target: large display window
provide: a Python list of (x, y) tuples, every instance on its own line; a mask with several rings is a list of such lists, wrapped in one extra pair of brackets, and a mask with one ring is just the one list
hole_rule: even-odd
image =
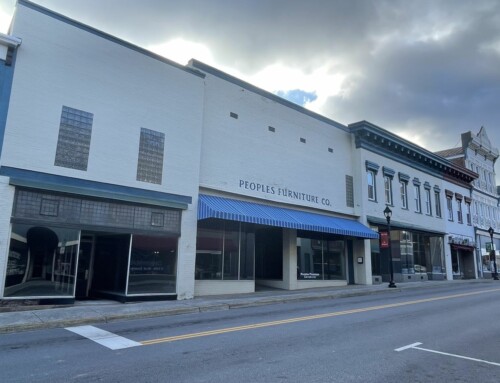
[(133, 235), (132, 240), (127, 295), (140, 294), (150, 294), (175, 293), (176, 288), (177, 248), (177, 237), (156, 237), (141, 235)]
[(79, 240), (79, 230), (47, 226), (37, 226), (14, 224), (12, 229), (6, 273), (4, 297), (72, 297), (74, 294), (76, 265)]
[(325, 239), (315, 236), (307, 236), (307, 234), (300, 234), (297, 238), (297, 279), (302, 280), (346, 280), (346, 265), (345, 240)]
[(254, 225), (244, 223), (209, 219), (198, 222), (195, 279), (200, 280), (254, 280), (255, 246), (255, 232)]
[(444, 256), (443, 238), (439, 236), (434, 236), (402, 230), (391, 233), (391, 238), (396, 237), (399, 241), (399, 245), (401, 257), (401, 268), (403, 274), (428, 273), (440, 274), (445, 273)]

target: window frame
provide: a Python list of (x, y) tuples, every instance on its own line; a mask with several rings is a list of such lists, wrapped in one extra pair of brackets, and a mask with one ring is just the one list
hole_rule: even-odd
[(422, 214), (421, 195), (420, 185), (421, 185), (420, 181), (416, 177), (413, 181), (414, 202), (414, 206), (416, 214), (417, 213)]
[(425, 198), (426, 214), (430, 216), (432, 216), (432, 207), (431, 192), (429, 188), (425, 188)]
[[(376, 178), (375, 174), (377, 174), (372, 170), (368, 169), (367, 172), (368, 200), (376, 202), (377, 201), (376, 190)], [(371, 178), (371, 183), (370, 180), (370, 176)]]
[(393, 201), (392, 182), (392, 177), (388, 176), (389, 175), (384, 175), (384, 191), (385, 201), (386, 205), (393, 205)]
[(439, 191), (435, 189), (434, 191), (435, 201), (435, 211), (436, 217), (441, 218), (442, 218), (441, 204), (440, 195), (440, 191)]
[(400, 181), (400, 195), (402, 206), (403, 209), (408, 210), (408, 192), (407, 188), (408, 186), (408, 182), (401, 180)]

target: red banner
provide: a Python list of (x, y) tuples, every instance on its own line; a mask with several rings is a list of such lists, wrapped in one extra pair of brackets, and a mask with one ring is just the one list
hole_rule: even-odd
[(384, 231), (383, 232), (379, 232), (380, 238), (380, 248), (388, 248), (389, 246), (389, 239), (388, 232)]

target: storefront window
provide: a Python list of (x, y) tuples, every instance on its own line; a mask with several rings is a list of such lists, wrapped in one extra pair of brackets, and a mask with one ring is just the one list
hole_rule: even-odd
[(255, 237), (253, 225), (244, 223), (216, 220), (207, 220), (198, 222), (195, 280), (237, 280), (248, 279), (253, 280), (254, 276), (255, 242)]
[(328, 240), (315, 238), (297, 237), (297, 279), (302, 280), (346, 280), (345, 250), (344, 241), (340, 240)]
[(399, 231), (391, 231), (391, 237), (393, 248), (393, 255), (397, 254), (401, 254), (401, 273), (404, 274), (441, 274), (445, 272), (444, 261), (444, 254), (443, 241), (442, 237), (428, 235), (405, 230)]
[(55, 227), (34, 226), (14, 224), (12, 229), (7, 266), (4, 295), (6, 297), (49, 297), (74, 296), (75, 274), (80, 231)]
[(132, 243), (129, 273), (128, 294), (144, 294), (175, 293), (176, 289), (177, 242), (177, 237), (132, 235)]
[(413, 254), (413, 240), (412, 233), (408, 231), (400, 231), (399, 234), (401, 259), (402, 265), (402, 274), (415, 274), (415, 266)]

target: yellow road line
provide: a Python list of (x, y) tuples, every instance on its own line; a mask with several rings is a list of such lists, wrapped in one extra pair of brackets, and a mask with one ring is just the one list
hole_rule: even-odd
[(306, 316), (253, 324), (241, 326), (225, 328), (215, 330), (192, 333), (168, 337), (143, 341), (139, 343), (145, 345), (149, 345), (161, 343), (170, 342), (194, 338), (247, 330), (267, 327), (312, 320), (339, 316), (365, 312), (385, 309), (410, 305), (457, 298), (500, 291), (500, 287), (496, 289), (484, 290), (473, 292), (423, 299), (383, 305), (367, 307), (363, 308)]

